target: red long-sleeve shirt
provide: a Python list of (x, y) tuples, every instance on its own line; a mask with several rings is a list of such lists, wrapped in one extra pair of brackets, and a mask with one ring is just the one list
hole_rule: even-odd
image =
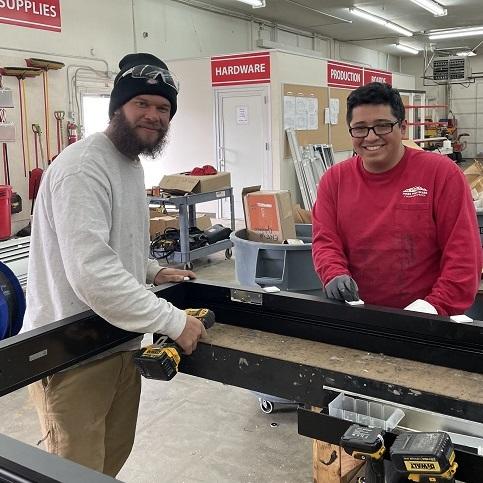
[(360, 156), (355, 156), (334, 166), (320, 180), (317, 199), (313, 211), (313, 241), (312, 245), (314, 265), (323, 283), (327, 283), (337, 275), (348, 274), (357, 282), (361, 299), (367, 303), (397, 308), (403, 308), (417, 299), (425, 299), (442, 315), (462, 314), (472, 304), (478, 289), (481, 272), (481, 245), (475, 210), (468, 185), (460, 169), (447, 156), (406, 148), (401, 161), (389, 171), (376, 174), (365, 171)]

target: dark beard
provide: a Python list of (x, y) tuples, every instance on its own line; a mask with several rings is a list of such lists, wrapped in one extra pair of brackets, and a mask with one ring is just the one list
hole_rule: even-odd
[(133, 159), (140, 155), (144, 155), (155, 159), (163, 150), (167, 142), (167, 138), (168, 130), (161, 127), (158, 129), (159, 135), (157, 140), (153, 143), (147, 144), (139, 138), (134, 128), (129, 123), (121, 109), (111, 119), (106, 133), (118, 150), (128, 158)]

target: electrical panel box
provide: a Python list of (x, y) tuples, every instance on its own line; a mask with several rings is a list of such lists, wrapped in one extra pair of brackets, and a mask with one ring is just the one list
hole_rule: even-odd
[(446, 82), (455, 82), (468, 80), (469, 74), (469, 69), (468, 60), (466, 57), (451, 56), (447, 57), (434, 58), (433, 62), (433, 78), (435, 81)]

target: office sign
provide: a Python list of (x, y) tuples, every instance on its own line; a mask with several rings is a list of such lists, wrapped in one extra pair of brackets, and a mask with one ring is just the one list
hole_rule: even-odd
[(361, 67), (351, 65), (338, 62), (329, 61), (327, 64), (327, 80), (328, 86), (335, 87), (356, 88), (361, 86), (363, 81), (363, 68)]
[(270, 55), (267, 51), (225, 56), (217, 56), (211, 58), (211, 63), (212, 85), (217, 86), (245, 85), (270, 82)]
[(53, 31), (61, 32), (61, 24), (60, 0), (0, 0), (0, 23)]
[(379, 82), (388, 84), (392, 85), (393, 80), (393, 76), (391, 72), (384, 71), (380, 70), (370, 69), (364, 68), (363, 85), (373, 82)]

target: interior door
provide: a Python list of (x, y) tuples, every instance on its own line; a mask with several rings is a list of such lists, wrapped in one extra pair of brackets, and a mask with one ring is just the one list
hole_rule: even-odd
[[(272, 167), (270, 151), (269, 108), (268, 87), (246, 87), (216, 90), (216, 100), (217, 156), (219, 170), (231, 172), (231, 183), (234, 189), (234, 195), (235, 217), (240, 219), (244, 218), (241, 194), (242, 188), (247, 186), (260, 185), (265, 189), (272, 189)], [(228, 218), (230, 214), (229, 200), (225, 199), (220, 202), (220, 217)]]

